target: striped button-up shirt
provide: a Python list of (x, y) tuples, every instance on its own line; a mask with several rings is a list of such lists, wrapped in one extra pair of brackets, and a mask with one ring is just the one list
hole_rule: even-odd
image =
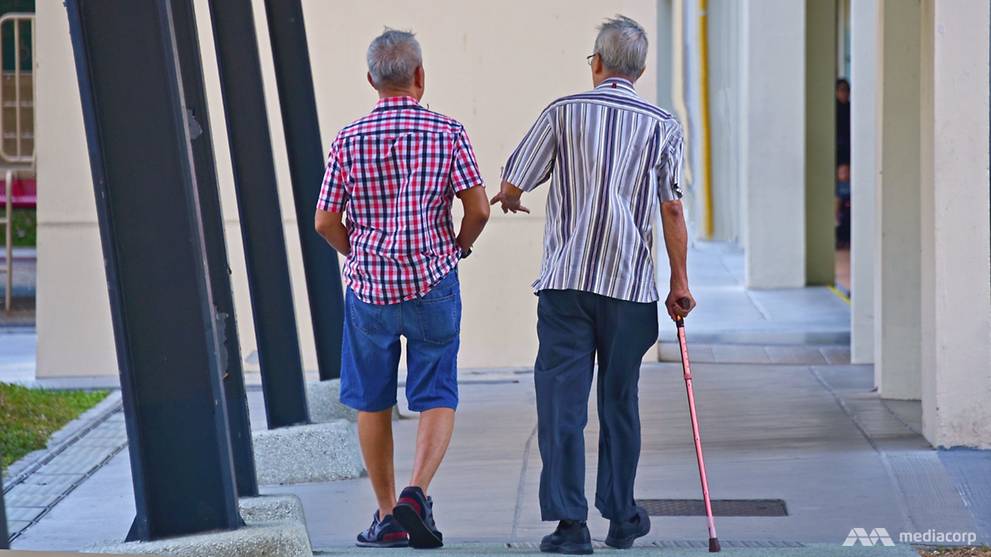
[(546, 289), (572, 289), (635, 302), (652, 302), (658, 300), (652, 257), (653, 227), (660, 202), (679, 199), (683, 138), (681, 127), (673, 116), (640, 98), (628, 80), (609, 78), (591, 91), (558, 99), (546, 108), (506, 163), (502, 178), (524, 191), (531, 191), (550, 177), (552, 181), (548, 196), (543, 259), (540, 274), (533, 286), (535, 292)]

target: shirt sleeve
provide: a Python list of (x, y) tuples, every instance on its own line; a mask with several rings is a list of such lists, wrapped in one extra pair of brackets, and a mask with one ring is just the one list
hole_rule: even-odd
[(673, 122), (667, 131), (660, 153), (657, 169), (658, 185), (658, 194), (661, 201), (672, 201), (682, 198), (681, 180), (683, 157), (683, 132), (679, 123)]
[(323, 211), (340, 213), (344, 211), (350, 195), (347, 190), (347, 180), (342, 159), (342, 146), (338, 137), (333, 143), (329, 154), (325, 173), (316, 208)]
[(551, 109), (547, 109), (541, 115), (525, 136), (519, 145), (510, 156), (506, 163), (503, 173), (503, 179), (524, 191), (531, 191), (549, 178), (554, 165), (555, 155), (555, 137)]
[(473, 148), (466, 132), (462, 127), (455, 140), (450, 182), (455, 193), (463, 191), (483, 184), (480, 172)]

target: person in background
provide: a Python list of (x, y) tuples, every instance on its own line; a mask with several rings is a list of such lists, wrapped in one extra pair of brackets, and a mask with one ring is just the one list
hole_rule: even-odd
[(850, 83), (845, 79), (841, 78), (836, 81), (836, 183), (835, 199), (836, 229), (836, 246), (839, 250), (848, 248), (850, 243), (850, 191), (851, 137), (851, 124)]
[(619, 15), (602, 24), (589, 57), (593, 90), (555, 100), (543, 111), (505, 164), (501, 191), (491, 200), (506, 212), (529, 212), (520, 198), (550, 178), (541, 271), (533, 287), (538, 296), (538, 350), (534, 374), (538, 420), (538, 441), (542, 464), (539, 492), (542, 520), (559, 522), (556, 530), (541, 541), (541, 552), (592, 554), (591, 538), (586, 522), (584, 430), (595, 365), (598, 361), (597, 397), (600, 432), (595, 506), (611, 523), (604, 543), (616, 548), (628, 548), (651, 529), (647, 512), (636, 504), (633, 491), (641, 445), (638, 388), (641, 360), (658, 339), (658, 316), (652, 240), (655, 215), (659, 208), (672, 277), (664, 308), (672, 319), (685, 317), (696, 304), (689, 290), (686, 266), (687, 233), (681, 200), (682, 128), (672, 115), (642, 99), (634, 87), (645, 68), (648, 46), (645, 30), (634, 20)]
[(836, 247), (839, 249), (846, 249), (850, 248), (851, 234), (851, 197), (850, 168), (849, 164), (842, 164), (837, 167), (835, 200), (836, 224)]
[(841, 78), (836, 81), (836, 162), (837, 166), (850, 164), (851, 142), (851, 124), (850, 83), (845, 79)]
[[(457, 366), (460, 333), (461, 301), (457, 265), (470, 254), (489, 217), (489, 205), (471, 143), (463, 126), (458, 121), (421, 107), (425, 78), (420, 45), (412, 33), (387, 29), (367, 48), (368, 81), (380, 97), (370, 114), (343, 128), (332, 143), (315, 217), (315, 229), (345, 258), (344, 275), (347, 280), (340, 401), (358, 411), (358, 430), (361, 449), (378, 505), (370, 526), (357, 537), (358, 546), (434, 548), (443, 545), (443, 538), (435, 523), (428, 489), (451, 440), (458, 401)], [(415, 458), (410, 482), (397, 499), (393, 458), (392, 409), (397, 401), (397, 375), (401, 350), (400, 337), (406, 337), (407, 367), (406, 394), (410, 410), (420, 413)], [(460, 200), (465, 212), (456, 236), (451, 213), (454, 196)]]

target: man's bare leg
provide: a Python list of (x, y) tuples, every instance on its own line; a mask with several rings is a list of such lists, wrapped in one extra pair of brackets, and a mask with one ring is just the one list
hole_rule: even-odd
[(390, 515), (396, 502), (395, 474), (394, 469), (392, 424), (393, 408), (377, 412), (358, 412), (358, 427), (359, 439), (366, 468), (374, 490), (378, 506), (380, 518)]
[(425, 411), (420, 414), (417, 437), (415, 461), (410, 485), (420, 487), (426, 495), (429, 486), (442, 461), (450, 442), (452, 436), (455, 418), (455, 410), (448, 408), (436, 408)]

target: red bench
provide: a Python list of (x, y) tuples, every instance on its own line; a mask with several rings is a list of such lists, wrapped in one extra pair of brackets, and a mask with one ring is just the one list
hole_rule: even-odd
[[(14, 208), (22, 209), (20, 208), (35, 209), (37, 206), (37, 189), (36, 178), (15, 178), (13, 182), (12, 203)], [(0, 211), (6, 205), (8, 190), (6, 186), (4, 177), (0, 173)]]

